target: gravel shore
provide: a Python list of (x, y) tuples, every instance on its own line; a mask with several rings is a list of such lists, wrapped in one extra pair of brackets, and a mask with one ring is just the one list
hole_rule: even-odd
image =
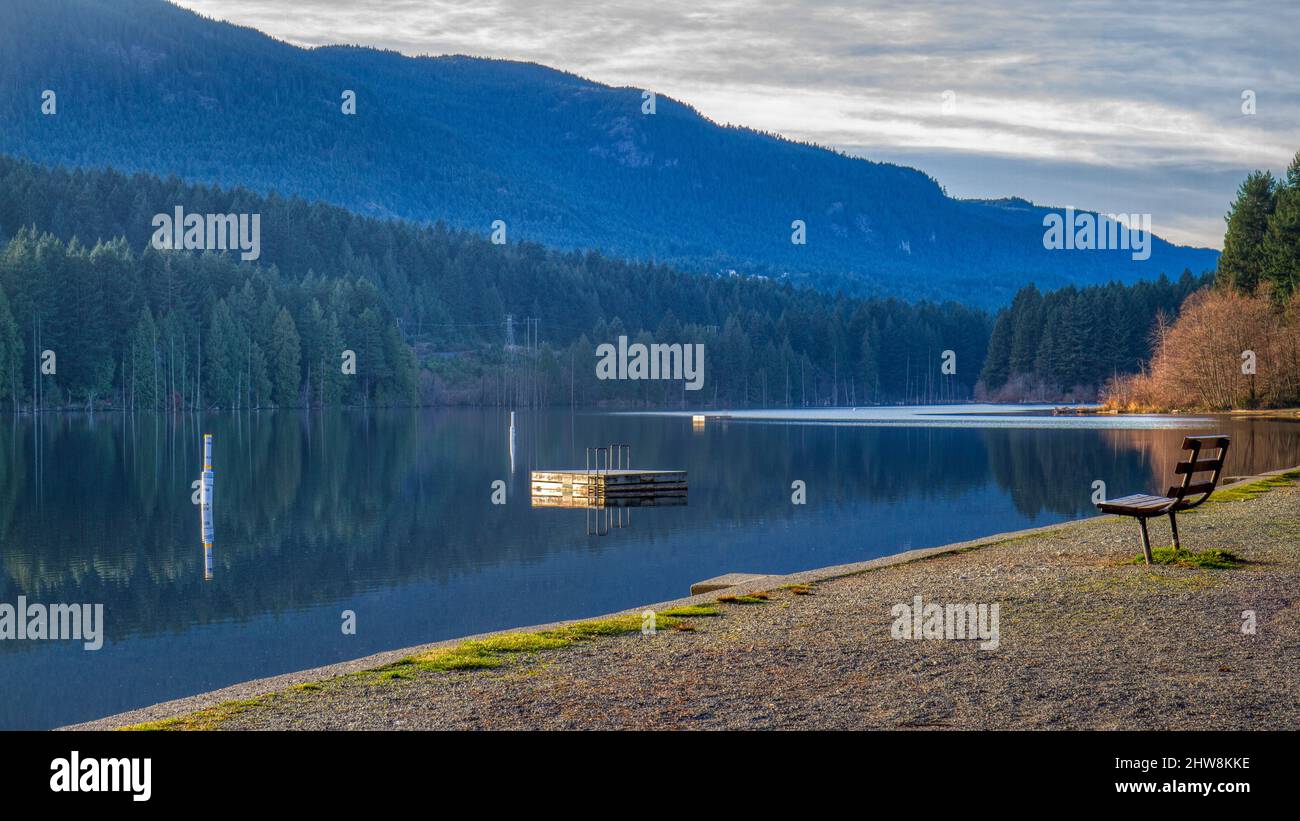
[[(1134, 520), (1105, 517), (984, 542), (968, 549), (925, 551), (925, 558), (839, 575), (833, 569), (766, 579), (744, 589), (768, 591), (765, 601), (716, 604), (719, 615), (678, 619), (683, 628), (571, 641), (561, 648), (493, 654), (494, 668), (445, 671), (418, 665), (397, 668), (401, 674), (355, 673), (356, 664), (330, 679), (274, 692), (192, 713), (203, 701), (188, 700), (80, 726), (108, 727), (186, 713), (163, 727), (238, 729), (576, 729), (757, 728), (1166, 729), (1300, 729), (1300, 488), (1291, 483), (1250, 498), (1211, 504), (1179, 518), (1181, 542), (1193, 551), (1220, 547), (1245, 561), (1233, 570), (1125, 563), (1141, 551)], [(928, 603), (999, 604), (999, 645), (985, 650), (979, 640), (898, 640), (891, 637), (895, 605), (912, 603), (916, 595)], [(1167, 520), (1153, 520), (1152, 537), (1157, 546), (1169, 539)], [(373, 666), (428, 648), (366, 660)], [(736, 590), (727, 590), (688, 600), (707, 603)], [(1253, 633), (1246, 630), (1245, 610), (1254, 612)]]

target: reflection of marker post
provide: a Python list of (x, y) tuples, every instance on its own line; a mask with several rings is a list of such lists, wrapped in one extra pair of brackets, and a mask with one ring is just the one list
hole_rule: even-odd
[(204, 434), (204, 463), (201, 478), (201, 521), (204, 556), (204, 579), (209, 582), (213, 577), (213, 544), (214, 540), (213, 509), (214, 472), (212, 466), (212, 434)]
[(515, 471), (515, 412), (511, 410), (510, 415), (509, 440), (509, 450), (511, 470), (512, 475)]

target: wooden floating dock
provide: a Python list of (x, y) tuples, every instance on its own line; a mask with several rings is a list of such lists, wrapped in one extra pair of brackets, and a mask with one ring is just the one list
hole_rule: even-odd
[(677, 506), (685, 505), (687, 494), (687, 472), (679, 470), (631, 469), (631, 446), (624, 443), (612, 443), (607, 447), (587, 447), (587, 466), (581, 470), (531, 470), (531, 494), (533, 507), (591, 508)]
[(687, 489), (687, 471), (630, 469), (531, 471), (531, 489), (533, 499), (574, 497), (585, 500), (610, 501), (616, 499), (649, 499), (659, 497), (685, 496)]

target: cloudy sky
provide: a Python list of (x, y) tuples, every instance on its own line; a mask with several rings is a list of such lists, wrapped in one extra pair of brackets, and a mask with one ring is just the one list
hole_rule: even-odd
[[(1000, 2), (995, 16), (985, 4), (915, 0), (778, 0), (655, 0), (648, 2), (553, 0), (294, 0), (176, 0), (183, 7), (260, 30), (301, 46), (348, 43), (388, 48), (412, 55), (462, 54), (534, 61), (608, 84), (648, 88), (691, 104), (716, 121), (741, 124), (924, 170), (960, 197), (1022, 196), (1044, 205), (1073, 206), (1114, 213), (1150, 213), (1156, 232), (1176, 242), (1220, 248), (1224, 214), (1243, 175), (1255, 167), (1281, 172), (1300, 146), (1300, 3), (1284, 2)], [(1245, 92), (1253, 92), (1255, 114), (1243, 112)]]

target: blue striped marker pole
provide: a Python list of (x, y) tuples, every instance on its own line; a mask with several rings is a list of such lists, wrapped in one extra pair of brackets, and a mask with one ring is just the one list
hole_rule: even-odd
[(212, 466), (212, 434), (204, 434), (204, 449), (203, 470), (201, 476), (201, 521), (204, 556), (204, 581), (213, 580), (214, 572), (213, 545), (214, 539), (213, 510), (214, 472)]

